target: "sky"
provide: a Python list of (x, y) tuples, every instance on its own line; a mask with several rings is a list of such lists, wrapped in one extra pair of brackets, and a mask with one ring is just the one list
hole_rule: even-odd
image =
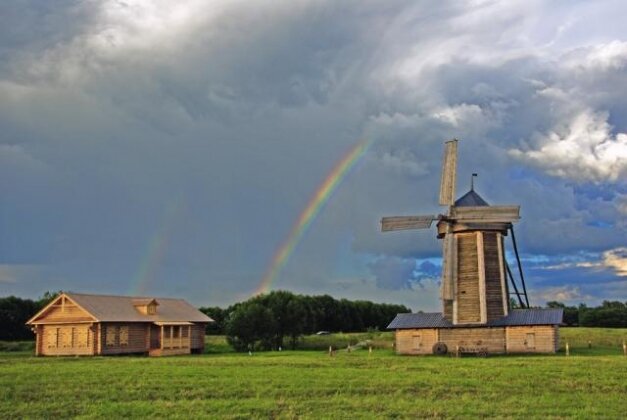
[[(261, 291), (278, 290), (404, 304), (415, 310), (437, 311), (442, 246), (432, 230), (380, 233), (382, 216), (445, 213), (437, 203), (444, 140), (459, 138), (458, 196), (468, 191), (471, 173), (476, 172), (475, 190), (491, 204), (521, 204), (521, 221), (514, 226), (532, 305), (554, 300), (595, 305), (604, 300), (627, 300), (627, 30), (624, 24), (627, 6), (624, 1), (281, 1), (196, 0), (166, 1), (114, 0), (45, 2), (24, 0), (0, 4), (0, 294), (35, 298), (47, 291), (64, 290), (77, 292), (182, 297), (199, 306), (227, 306)], [(338, 174), (343, 158), (359, 148), (360, 154)], [(335, 184), (315, 199), (333, 173)]]

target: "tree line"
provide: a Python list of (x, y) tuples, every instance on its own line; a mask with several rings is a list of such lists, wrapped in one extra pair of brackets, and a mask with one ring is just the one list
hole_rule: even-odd
[(569, 326), (598, 327), (627, 328), (627, 302), (613, 301), (603, 301), (601, 305), (597, 307), (589, 307), (583, 303), (578, 306), (569, 306), (557, 301), (547, 302), (547, 307), (552, 308), (562, 308), (564, 312), (563, 319), (563, 323)]
[(0, 298), (0, 340), (28, 340), (33, 339), (34, 335), (30, 329), (24, 324), (58, 295), (58, 292), (47, 292), (37, 300), (25, 299), (13, 296), (4, 297)]
[(207, 334), (224, 334), (231, 345), (237, 350), (241, 351), (257, 349), (276, 349), (287, 346), (296, 349), (300, 336), (320, 332), (359, 332), (371, 329), (384, 329), (398, 313), (411, 312), (405, 305), (383, 304), (360, 300), (335, 299), (329, 295), (313, 296), (299, 295), (286, 291), (274, 291), (267, 294), (257, 296), (224, 309), (218, 307), (200, 308), (200, 310), (216, 321), (207, 327)]

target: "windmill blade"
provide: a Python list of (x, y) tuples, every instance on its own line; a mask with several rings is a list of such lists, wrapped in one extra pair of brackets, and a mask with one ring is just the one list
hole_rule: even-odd
[(440, 191), (439, 204), (443, 206), (451, 206), (454, 202), (456, 182), (457, 156), (457, 140), (455, 139), (445, 143), (445, 147), (442, 167)]
[(470, 206), (466, 207), (455, 207), (451, 208), (450, 218), (458, 222), (470, 223), (475, 222), (483, 222), (506, 223), (517, 222), (520, 218), (519, 212), (520, 210), (520, 206)]
[(382, 231), (391, 231), (415, 229), (429, 229), (433, 221), (438, 219), (438, 217), (434, 215), (425, 215), (423, 216), (407, 216), (387, 217), (381, 218), (381, 223)]

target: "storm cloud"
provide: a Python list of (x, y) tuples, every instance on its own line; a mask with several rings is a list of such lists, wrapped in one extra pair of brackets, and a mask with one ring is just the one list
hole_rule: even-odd
[[(622, 17), (627, 10), (622, 2), (475, 1), (471, 2), (279, 1), (67, 1), (49, 5), (39, 2), (5, 2), (0, 7), (0, 293), (36, 296), (50, 290), (177, 295), (202, 305), (226, 305), (253, 293), (274, 255), (313, 194), (340, 158), (363, 138), (374, 142), (367, 153), (342, 181), (297, 246), (272, 287), (407, 304), (415, 309), (437, 309), (437, 283), (441, 246), (432, 230), (381, 234), (377, 221), (387, 215), (438, 214), (437, 197), (443, 140), (460, 138), (458, 193), (465, 193), (472, 172), (478, 172), (477, 190), (490, 204), (522, 204), (522, 221), (516, 226), (519, 243), (530, 270), (529, 283), (538, 303), (560, 293), (572, 300), (627, 299), (624, 260), (627, 232), (627, 37)], [(585, 254), (596, 267), (562, 265)]]

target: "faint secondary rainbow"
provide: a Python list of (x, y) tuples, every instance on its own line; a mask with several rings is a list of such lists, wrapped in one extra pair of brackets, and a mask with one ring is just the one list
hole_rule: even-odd
[(330, 172), (314, 194), (290, 231), (287, 237), (274, 255), (271, 262), (254, 294), (256, 295), (264, 293), (270, 290), (271, 285), (287, 262), (300, 240), (311, 224), (340, 183), (370, 147), (371, 142), (364, 140), (359, 143), (349, 150)]
[(167, 250), (171, 234), (177, 221), (181, 219), (181, 215), (185, 206), (183, 201), (179, 198), (168, 204), (165, 209), (162, 219), (155, 233), (152, 234), (143, 257), (140, 261), (136, 274), (130, 285), (130, 295), (139, 295), (148, 292), (150, 283), (155, 279), (158, 270), (162, 262)]

